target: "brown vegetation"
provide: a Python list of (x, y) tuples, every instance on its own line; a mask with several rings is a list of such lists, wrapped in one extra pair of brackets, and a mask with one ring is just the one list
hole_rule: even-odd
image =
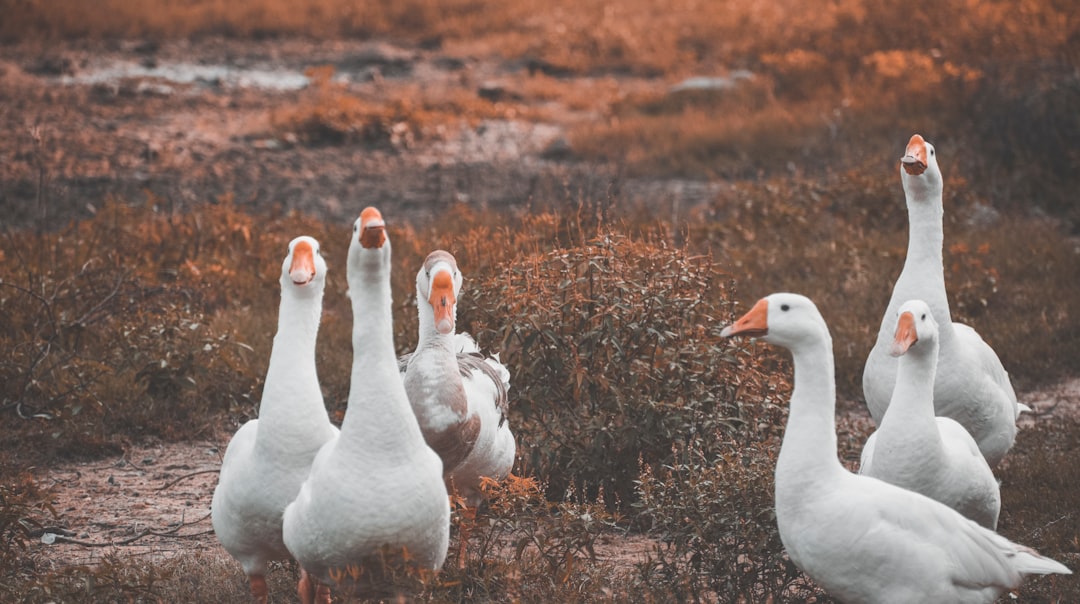
[[(411, 148), (437, 136), (439, 129), (490, 119), (565, 120), (571, 163), (617, 166), (609, 189), (542, 190), (497, 211), (463, 203), (441, 206), (438, 222), (401, 219), (385, 206), (393, 240), (396, 341), (403, 352), (416, 340), (413, 276), (423, 257), (434, 247), (453, 251), (466, 274), (460, 324), (512, 368), (512, 421), (522, 454), (513, 481), (488, 487), (491, 500), (464, 570), (452, 558), (436, 581), (411, 587), (430, 601), (828, 601), (784, 558), (771, 510), (772, 469), (786, 414), (790, 369), (782, 354), (716, 338), (716, 331), (758, 297), (780, 289), (805, 293), (818, 303), (833, 332), (841, 403), (841, 458), (852, 465), (867, 431), (859, 402), (861, 369), (905, 253), (906, 217), (895, 161), (906, 138), (918, 130), (939, 145), (946, 179), (946, 277), (955, 318), (973, 325), (995, 347), (1020, 390), (1076, 375), (1080, 346), (1080, 249), (1076, 244), (1080, 83), (1076, 78), (1078, 26), (1072, 3), (1053, 0), (960, 2), (917, 5), (870, 0), (754, 3), (434, 0), (285, 2), (12, 0), (3, 4), (0, 40), (34, 45), (60, 39), (296, 36), (393, 38), (458, 56), (501, 56), (513, 96), (483, 99), (473, 81), (460, 87), (390, 83), (369, 97), (333, 80), (333, 67), (311, 69), (314, 84), (267, 109), (258, 127), (296, 146), (292, 152)], [(35, 146), (11, 154), (0, 175), (36, 184), (38, 207), (18, 209), (21, 225), (0, 237), (0, 351), (0, 457), (0, 599), (19, 601), (186, 601), (213, 593), (229, 601), (247, 596), (237, 567), (199, 551), (154, 565), (110, 555), (94, 566), (50, 567), (31, 547), (58, 512), (30, 469), (59, 459), (107, 454), (138, 440), (212, 438), (255, 415), (277, 312), (277, 269), (287, 241), (301, 232), (318, 237), (331, 264), (317, 359), (327, 405), (337, 422), (345, 412), (351, 351), (343, 263), (347, 228), (323, 216), (247, 207), (226, 190), (214, 203), (174, 204), (154, 196), (110, 201), (84, 220), (58, 220), (44, 191), (52, 169), (83, 176), (108, 162), (124, 139), (101, 135), (102, 157), (64, 157), (68, 112), (95, 92), (33, 90), (23, 96), (0, 89), (0, 117), (7, 128), (22, 128), (33, 107)], [(1074, 421), (1040, 421), (1019, 439), (1003, 468), (1002, 533), (1078, 568), (1080, 438)], [(620, 177), (724, 179), (716, 193), (694, 207), (619, 197)], [(619, 568), (596, 555), (601, 540), (629, 533), (654, 539), (647, 560)], [(1080, 582), (1071, 578), (1031, 579), (1018, 594), (1024, 602), (1080, 601)], [(727, 75), (738, 68), (753, 74), (728, 89), (673, 91), (668, 88), (688, 75)], [(270, 575), (272, 593), (291, 596), (296, 567), (280, 564)], [(165, 101), (117, 97), (101, 102), (150, 116)], [(193, 97), (191, 112), (212, 111), (221, 100)]]

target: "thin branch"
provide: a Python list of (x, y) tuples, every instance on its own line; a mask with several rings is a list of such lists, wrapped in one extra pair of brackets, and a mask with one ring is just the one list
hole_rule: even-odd
[(190, 473), (179, 477), (156, 489), (160, 491), (170, 488), (182, 480), (199, 475), (213, 473), (219, 473), (220, 469), (213, 469), (209, 470), (206, 470)]
[(105, 296), (93, 307), (72, 323), (76, 325), (82, 326), (88, 323), (90, 317), (100, 310), (116, 296), (127, 277), (127, 273), (122, 273), (118, 278), (112, 290)]
[(124, 546), (148, 536), (153, 536), (178, 539), (189, 539), (213, 533), (213, 528), (194, 533), (184, 534), (177, 534), (180, 529), (200, 523), (211, 517), (209, 512), (198, 520), (188, 523), (181, 522), (172, 528), (164, 531), (146, 529), (129, 538), (117, 541), (103, 542), (95, 542), (73, 539), (62, 534), (53, 533), (56, 543), (64, 543), (88, 547), (103, 547)]

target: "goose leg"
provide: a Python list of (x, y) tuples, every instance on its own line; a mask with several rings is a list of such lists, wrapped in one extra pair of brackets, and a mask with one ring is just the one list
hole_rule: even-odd
[(250, 586), (253, 597), (256, 604), (267, 604), (268, 600), (268, 589), (264, 575), (250, 575), (249, 578)]
[(459, 527), (459, 550), (458, 563), (459, 569), (464, 569), (466, 566), (467, 544), (474, 525), (477, 513), (477, 508), (466, 505), (461, 509), (461, 521)]
[(331, 596), (329, 587), (321, 584), (302, 568), (297, 589), (298, 595), (302, 604), (330, 604), (331, 600)]

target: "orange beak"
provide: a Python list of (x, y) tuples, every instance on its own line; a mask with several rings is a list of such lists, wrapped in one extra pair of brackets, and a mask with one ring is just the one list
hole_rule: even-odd
[(440, 334), (447, 335), (454, 332), (454, 307), (456, 300), (453, 289), (453, 281), (451, 275), (445, 271), (438, 271), (434, 277), (428, 301), (434, 310), (434, 317), (436, 329)]
[(361, 216), (361, 227), (359, 237), (359, 241), (364, 248), (370, 249), (381, 248), (386, 241), (385, 224), (380, 212), (375, 208), (369, 206), (362, 211)]
[(890, 354), (895, 357), (901, 356), (907, 352), (918, 340), (913, 314), (910, 312), (904, 312), (899, 316), (893, 342), (890, 350)]
[(903, 169), (910, 175), (916, 176), (921, 174), (928, 168), (927, 159), (927, 152), (924, 139), (920, 134), (915, 134), (910, 139), (906, 149), (905, 154), (900, 160)]
[(760, 337), (768, 334), (768, 300), (763, 298), (756, 303), (751, 309), (734, 323), (724, 329), (721, 333), (721, 337), (728, 337), (736, 335), (741, 335), (751, 337)]
[(292, 254), (292, 260), (289, 271), (290, 278), (294, 284), (300, 286), (308, 284), (314, 279), (316, 272), (314, 257), (314, 251), (310, 243), (306, 241), (300, 241), (295, 244)]

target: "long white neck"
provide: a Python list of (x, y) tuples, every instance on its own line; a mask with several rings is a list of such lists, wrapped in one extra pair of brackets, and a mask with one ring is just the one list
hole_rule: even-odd
[(831, 337), (826, 332), (821, 338), (805, 341), (792, 348), (794, 371), (794, 389), (791, 397), (789, 415), (776, 470), (776, 493), (778, 507), (781, 500), (796, 501), (805, 489), (822, 484), (822, 477), (831, 474), (847, 472), (838, 460), (835, 420), (835, 383)]
[(929, 305), (933, 315), (939, 326), (939, 338), (942, 345), (953, 337), (951, 315), (945, 285), (943, 262), (943, 202), (940, 188), (910, 184), (905, 180), (905, 186), (909, 223), (909, 237), (906, 260), (902, 271), (894, 286), (892, 296), (882, 322), (879, 338), (892, 338), (898, 309), (904, 303), (913, 299), (921, 299)]
[[(463, 380), (459, 371), (454, 334), (440, 334), (435, 326), (434, 313), (431, 305), (421, 299), (418, 305), (419, 335), (417, 348), (410, 362), (404, 381), (409, 400), (423, 432), (431, 438), (433, 443), (442, 442), (441, 434), (456, 427), (464, 429), (469, 418), (469, 404)], [(457, 466), (461, 460), (455, 457), (456, 451), (437, 444), (433, 446), (449, 466)], [(453, 468), (447, 466), (444, 470), (449, 471)]]
[(435, 327), (434, 313), (431, 305), (422, 300), (417, 303), (418, 311), (418, 339), (417, 352), (434, 348), (440, 352), (444, 350), (452, 354), (455, 352), (453, 348), (455, 333), (441, 334)]
[(884, 416), (882, 423), (883, 427), (895, 422), (904, 427), (905, 431), (923, 434), (937, 434), (933, 397), (938, 351), (937, 342), (920, 341), (898, 360), (897, 377), (891, 402)]
[(303, 432), (311, 426), (329, 424), (317, 376), (316, 361), (316, 339), (322, 311), (323, 284), (301, 289), (283, 281), (277, 331), (273, 343), (259, 414), (259, 435), (271, 439), (265, 442), (281, 441), (288, 438), (282, 434)]
[(354, 318), (353, 333), (353, 362), (348, 407), (342, 426), (340, 447), (360, 448), (368, 456), (399, 451), (405, 446), (413, 447), (424, 441), (410, 406), (398, 368), (393, 339), (392, 300), (388, 260), (385, 265), (366, 271), (350, 269), (349, 286)]

